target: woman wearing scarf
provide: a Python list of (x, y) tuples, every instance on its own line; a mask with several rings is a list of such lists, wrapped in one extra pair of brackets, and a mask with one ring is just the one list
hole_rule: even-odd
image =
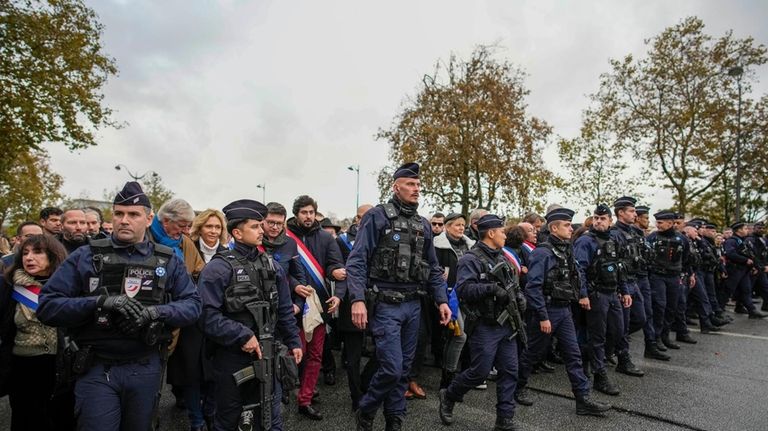
[(74, 398), (71, 389), (56, 390), (56, 357), (60, 350), (59, 336), (56, 329), (42, 324), (36, 316), (38, 294), (44, 283), (66, 258), (66, 250), (56, 239), (47, 235), (35, 235), (23, 241), (12, 265), (8, 267), (0, 279), (0, 338), (4, 341), (0, 346), (0, 396), (8, 394), (12, 412), (10, 430), (18, 431), (74, 430)]
[[(194, 211), (189, 203), (182, 199), (173, 199), (162, 205), (153, 219), (148, 234), (151, 241), (172, 248), (177, 256), (183, 261), (189, 275), (196, 281), (205, 264), (193, 241), (182, 233), (192, 226), (195, 215)], [(185, 398), (193, 399), (196, 395), (188, 392), (187, 388), (197, 388), (198, 397), (200, 383), (199, 376), (201, 372), (199, 360), (201, 346), (200, 331), (194, 324), (181, 331), (177, 329), (173, 331), (174, 339), (169, 347), (172, 353), (168, 360), (167, 373), (167, 382), (172, 385), (172, 392), (176, 398), (176, 406), (181, 407), (186, 406)], [(193, 422), (192, 429), (196, 429), (195, 422), (201, 422), (198, 428), (202, 428), (203, 413), (199, 403), (194, 403), (191, 407), (187, 405), (189, 418)]]
[[(474, 245), (475, 241), (464, 234), (466, 222), (462, 214), (452, 213), (445, 218), (445, 231), (434, 238), (434, 245), (438, 262), (445, 271), (444, 275), (449, 291), (449, 298), (456, 295), (452, 291), (455, 286), (458, 260), (464, 254)], [(464, 331), (464, 320), (459, 311), (455, 310), (456, 319), (451, 322), (451, 326), (458, 325), (457, 329), (449, 330), (449, 335), (445, 347), (442, 376), (440, 384), (441, 389), (447, 387), (458, 370), (459, 362), (462, 350), (467, 339), (467, 335)]]
[(226, 250), (225, 244), (227, 244), (226, 221), (224, 216), (220, 211), (213, 209), (207, 209), (199, 214), (193, 221), (190, 236), (201, 257), (207, 265), (214, 255), (220, 251)]

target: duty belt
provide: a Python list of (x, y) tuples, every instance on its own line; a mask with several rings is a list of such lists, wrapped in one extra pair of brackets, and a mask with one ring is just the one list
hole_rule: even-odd
[(571, 301), (565, 300), (556, 299), (552, 299), (551, 296), (547, 296), (546, 299), (546, 305), (551, 306), (562, 307), (571, 305)]
[(403, 292), (405, 291), (387, 290), (379, 290), (378, 292), (374, 292), (376, 300), (386, 303), (391, 304), (400, 304), (416, 300), (424, 296), (425, 292), (419, 291), (411, 291)]

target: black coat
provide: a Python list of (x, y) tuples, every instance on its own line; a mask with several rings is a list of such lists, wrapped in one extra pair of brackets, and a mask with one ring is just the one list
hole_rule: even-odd
[[(167, 369), (167, 380), (169, 384), (182, 386), (195, 385), (214, 380), (213, 367), (211, 360), (206, 353), (206, 339), (199, 325), (191, 325), (180, 330), (178, 342), (173, 354), (169, 357)], [(202, 259), (203, 255), (200, 251), (199, 241), (193, 241)], [(217, 252), (226, 251), (226, 247), (219, 245)]]

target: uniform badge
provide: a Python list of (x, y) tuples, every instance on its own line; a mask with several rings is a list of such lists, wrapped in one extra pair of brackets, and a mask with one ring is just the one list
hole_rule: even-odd
[(98, 288), (99, 282), (99, 278), (97, 277), (91, 277), (89, 280), (89, 292), (93, 292)]
[(162, 277), (166, 275), (166, 269), (163, 267), (158, 267), (155, 269), (155, 273), (158, 277)]
[(126, 295), (131, 298), (135, 297), (141, 288), (142, 284), (142, 279), (137, 277), (126, 277), (124, 280), (124, 290)]
[(392, 235), (394, 236), (392, 237), (394, 241), (399, 241), (401, 237), (400, 236), (400, 235), (396, 233), (396, 234)]
[(236, 281), (239, 282), (247, 282), (251, 281), (249, 276), (246, 272), (244, 268), (237, 268), (235, 272), (236, 272)]
[(281, 262), (281, 254), (279, 253), (274, 253), (273, 258), (275, 260), (279, 262), (280, 260)]
[(614, 267), (613, 265), (609, 265), (607, 268), (607, 271), (610, 272), (614, 272)]

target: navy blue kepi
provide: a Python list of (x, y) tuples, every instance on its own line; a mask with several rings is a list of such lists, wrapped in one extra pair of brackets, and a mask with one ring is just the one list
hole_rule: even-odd
[(238, 220), (251, 219), (260, 221), (264, 219), (268, 211), (265, 205), (257, 201), (246, 199), (242, 199), (233, 202), (224, 207), (222, 210), (228, 221)]
[(416, 163), (407, 163), (404, 164), (396, 170), (393, 176), (393, 179), (403, 178), (407, 178), (418, 179), (419, 177), (419, 172), (420, 166)]
[(573, 216), (576, 212), (572, 210), (567, 208), (557, 208), (547, 213), (545, 217), (548, 223), (556, 221), (572, 221)]
[(476, 224), (478, 231), (486, 231), (491, 229), (502, 228), (504, 225), (504, 219), (500, 218), (493, 214), (486, 214), (478, 220)]
[(135, 206), (143, 206), (151, 209), (151, 204), (149, 198), (146, 196), (138, 182), (132, 181), (126, 183), (123, 188), (115, 197), (113, 203), (114, 205)]

